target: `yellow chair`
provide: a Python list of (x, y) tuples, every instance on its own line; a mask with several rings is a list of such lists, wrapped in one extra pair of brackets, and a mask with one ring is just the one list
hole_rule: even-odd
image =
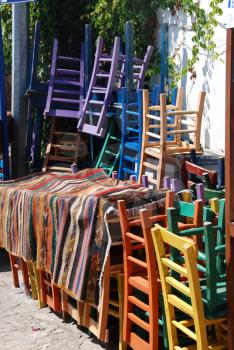
[[(226, 318), (213, 319), (211, 320), (205, 319), (201, 292), (197, 267), (197, 254), (198, 252), (196, 244), (187, 238), (180, 237), (157, 225), (152, 230), (152, 235), (156, 253), (159, 271), (163, 294), (168, 334), (169, 350), (211, 350), (215, 349), (219, 350), (227, 348), (226, 337)], [(171, 261), (167, 255), (168, 249), (168, 245), (170, 249), (176, 249), (180, 252), (181, 260), (181, 264)], [(180, 346), (179, 337), (182, 333), (193, 345)], [(178, 311), (184, 313), (184, 319), (177, 319)], [(173, 277), (173, 271), (181, 276), (181, 280)], [(209, 333), (206, 331), (209, 326)]]

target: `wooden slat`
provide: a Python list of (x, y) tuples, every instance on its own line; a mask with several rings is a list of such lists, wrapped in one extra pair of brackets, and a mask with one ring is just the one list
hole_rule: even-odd
[(189, 316), (194, 317), (193, 310), (192, 306), (188, 304), (179, 298), (175, 295), (169, 294), (168, 297), (168, 301), (169, 303), (177, 308), (183, 312), (189, 315)]
[[(161, 139), (160, 135), (150, 132), (146, 132), (147, 135), (149, 136), (160, 140)], [(160, 129), (160, 126), (159, 127)]]
[(58, 156), (53, 156), (49, 155), (48, 160), (53, 161), (65, 162), (72, 163), (73, 159), (72, 157)]
[(174, 134), (181, 134), (192, 133), (196, 133), (196, 129), (180, 129), (182, 130), (177, 130), (167, 131), (168, 136), (169, 135)]
[[(167, 110), (176, 110), (177, 108), (177, 106), (175, 105), (170, 104), (166, 106)], [(154, 111), (160, 111), (160, 105), (156, 106), (151, 106), (150, 105), (149, 110)]]
[(73, 171), (69, 168), (56, 166), (47, 166), (47, 170), (52, 171), (62, 171), (71, 173)]
[[(155, 120), (160, 122), (161, 120), (161, 118), (157, 116), (148, 114), (145, 116), (150, 119)], [(157, 125), (160, 127), (160, 124)]]
[(189, 288), (182, 283), (175, 279), (176, 278), (170, 277), (166, 277), (166, 282), (179, 291), (188, 296), (191, 297), (190, 290)]
[(183, 325), (179, 322), (178, 322), (175, 320), (173, 320), (172, 323), (174, 325), (185, 334), (189, 337), (195, 341), (197, 341), (197, 337), (195, 333), (188, 328)]
[(130, 338), (129, 345), (131, 348), (132, 349), (139, 349), (150, 350), (150, 345), (148, 343), (135, 333), (133, 332), (130, 333)]
[(146, 167), (156, 171), (158, 170), (158, 166), (154, 165), (151, 163), (147, 162), (143, 162), (143, 165)]
[(194, 118), (194, 114), (197, 114), (198, 112), (199, 111), (189, 110), (179, 110), (181, 111), (177, 110), (179, 111), (167, 112), (167, 116), (181, 116), (185, 117), (184, 116), (192, 118)]
[(149, 324), (144, 321), (138, 317), (134, 314), (132, 313), (128, 313), (128, 318), (133, 322), (148, 332), (150, 331), (150, 327)]
[(140, 290), (147, 294), (149, 293), (149, 286), (148, 281), (144, 278), (140, 276), (132, 276), (128, 278), (128, 283), (135, 288)]
[(128, 300), (133, 304), (135, 305), (146, 312), (149, 312), (150, 310), (149, 305), (143, 302), (134, 296), (130, 295), (132, 296), (128, 296)]
[(143, 243), (144, 243), (144, 238), (140, 237), (139, 236), (129, 232), (127, 232), (126, 235), (127, 237), (132, 239), (138, 242)]
[(131, 262), (144, 268), (147, 269), (147, 264), (143, 261), (136, 258), (132, 256), (129, 256), (127, 257), (128, 261), (132, 261)]
[(110, 315), (116, 318), (119, 318), (119, 311), (118, 310), (114, 310), (110, 308), (109, 309), (109, 313), (108, 311), (109, 315)]
[(187, 277), (188, 273), (187, 275), (187, 270), (183, 267), (179, 265), (167, 258), (163, 258), (161, 259), (163, 264), (168, 267), (181, 274), (186, 277)]

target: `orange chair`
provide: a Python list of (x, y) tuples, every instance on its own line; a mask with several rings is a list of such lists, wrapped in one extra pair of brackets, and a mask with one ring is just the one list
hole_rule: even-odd
[[(151, 216), (151, 212), (147, 210), (140, 210), (140, 219), (133, 220), (129, 220), (124, 200), (119, 200), (118, 205), (123, 240), (124, 256), (124, 302), (123, 325), (123, 339), (133, 350), (154, 350), (158, 349), (159, 335), (159, 329), (158, 320), (159, 316), (158, 293), (158, 274), (156, 268), (156, 261), (151, 234), (150, 230), (153, 224), (159, 222), (166, 226), (167, 218), (165, 214), (161, 215)], [(167, 191), (166, 207), (171, 206), (174, 202), (174, 191)]]

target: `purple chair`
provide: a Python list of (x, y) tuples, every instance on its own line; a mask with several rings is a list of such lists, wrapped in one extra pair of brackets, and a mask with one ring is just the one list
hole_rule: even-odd
[(103, 53), (103, 38), (99, 36), (97, 43), (94, 66), (89, 88), (78, 125), (78, 130), (96, 136), (104, 136), (107, 117), (108, 108), (111, 102), (113, 89), (114, 89), (117, 77), (117, 68), (119, 63), (120, 37), (115, 37), (114, 45), (111, 56)]

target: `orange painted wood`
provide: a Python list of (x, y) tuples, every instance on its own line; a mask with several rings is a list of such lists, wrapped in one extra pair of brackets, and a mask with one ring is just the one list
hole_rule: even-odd
[(39, 270), (40, 290), (40, 292), (41, 302), (47, 305), (51, 308), (56, 312), (60, 313), (62, 312), (61, 301), (61, 292), (60, 288), (55, 285), (51, 282), (51, 278), (50, 274), (46, 273), (45, 271)]
[(11, 268), (13, 276), (13, 282), (15, 287), (18, 288), (20, 287), (19, 283), (18, 268), (16, 265), (16, 260), (17, 262), (16, 256), (13, 255), (9, 253), (9, 256)]
[(208, 173), (211, 183), (215, 188), (217, 184), (217, 172), (212, 170), (212, 171), (206, 169), (190, 162), (188, 161), (184, 161), (183, 169), (185, 185), (187, 185), (192, 182), (189, 182), (188, 179), (188, 174), (192, 174), (200, 176), (203, 176), (204, 173)]
[[(150, 228), (151, 229), (153, 222), (157, 222), (157, 216), (150, 217), (150, 212), (146, 210), (140, 210), (140, 222), (135, 220), (132, 226), (127, 214), (126, 206), (124, 200), (119, 200), (118, 205), (124, 250), (124, 301), (123, 324), (123, 340), (134, 350), (140, 350), (144, 349), (153, 350), (158, 350), (158, 337), (159, 339), (158, 326), (159, 309), (158, 300), (158, 273), (156, 267), (156, 261)], [(148, 322), (140, 318), (134, 311), (136, 305), (144, 312), (148, 311)], [(148, 343), (141, 335), (140, 332), (134, 331), (134, 325), (137, 325), (144, 329), (149, 335), (149, 339)], [(139, 258), (135, 257), (134, 244), (141, 245), (142, 255), (139, 254), (141, 253), (138, 249)], [(148, 302), (140, 300), (140, 291), (144, 293), (148, 296)], [(138, 227), (137, 233), (130, 232), (134, 227)], [(141, 264), (142, 269), (139, 269), (139, 259), (141, 259)], [(145, 254), (146, 259), (142, 260)]]

